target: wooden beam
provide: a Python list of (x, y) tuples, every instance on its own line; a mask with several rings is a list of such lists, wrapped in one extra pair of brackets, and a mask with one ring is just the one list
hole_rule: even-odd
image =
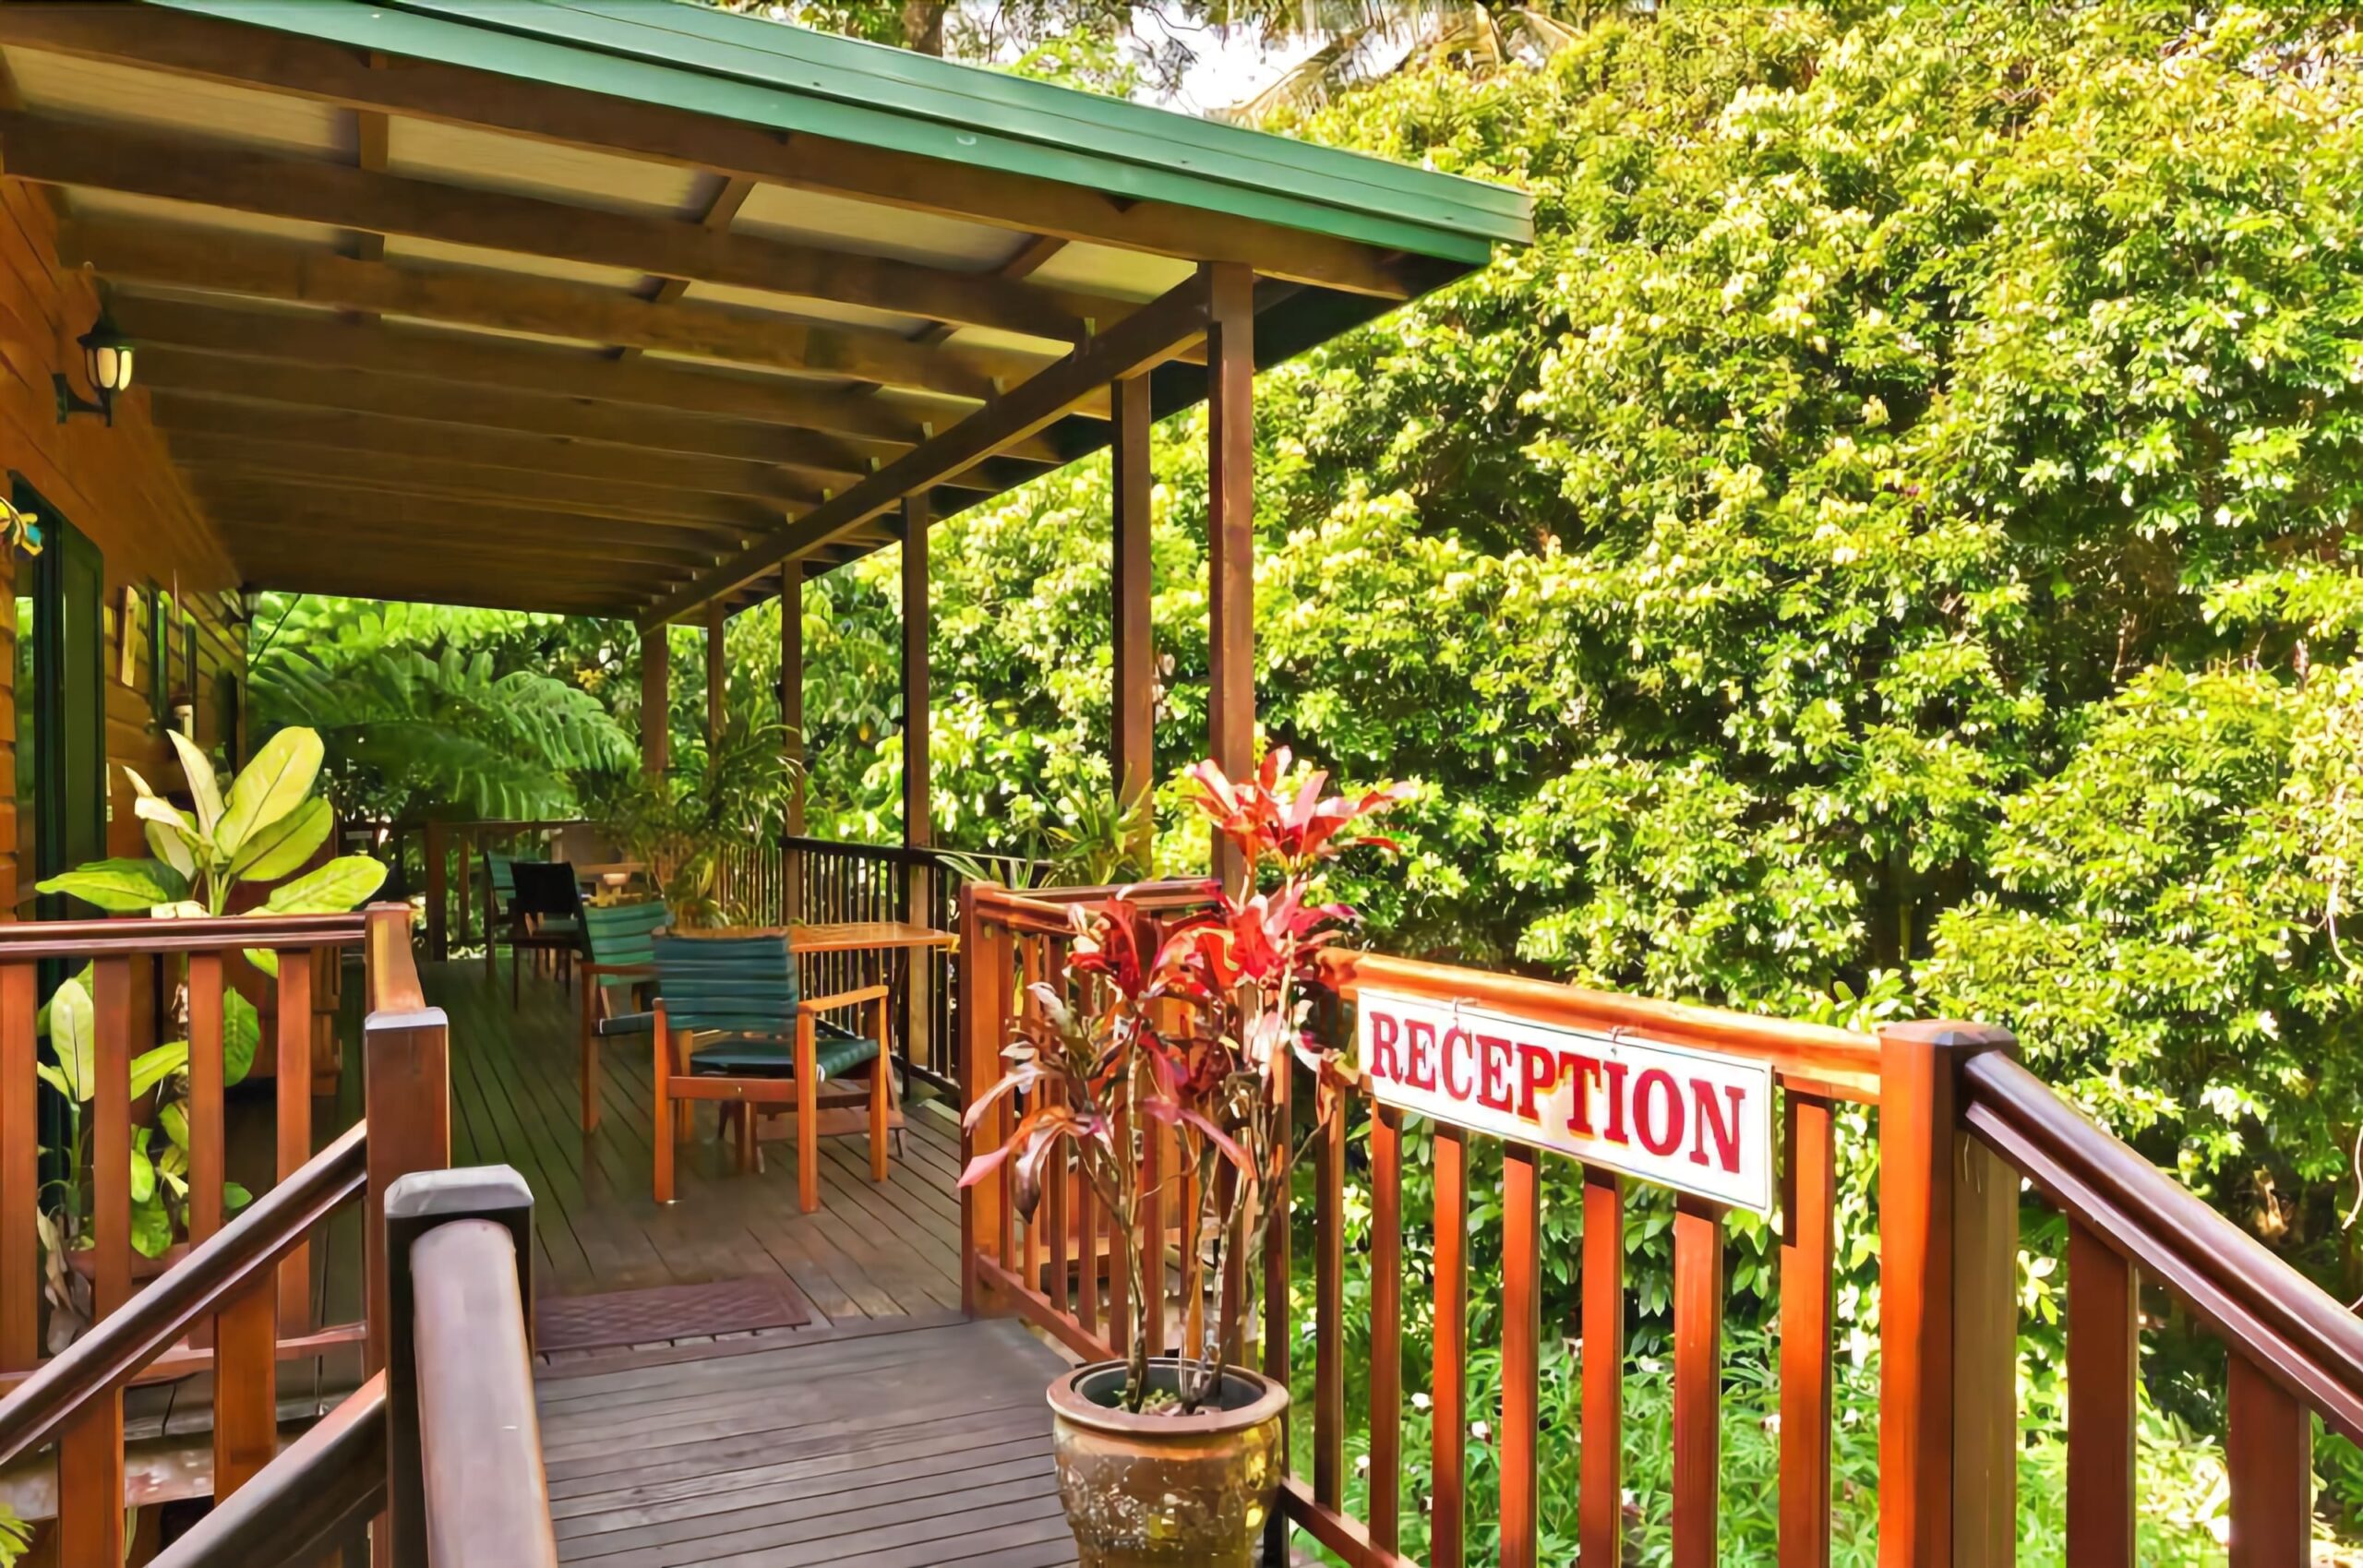
[(266, 564), (243, 565), (248, 587), (295, 592), (630, 620), (634, 601), (630, 596), (476, 577), (464, 581), (395, 577), (390, 574), (359, 574), (323, 563), (316, 556)]
[[(781, 565), (779, 586), (781, 611), (781, 670), (779, 697), (781, 719), (787, 732), (787, 750), (798, 771), (787, 805), (786, 830), (793, 836), (805, 832), (806, 785), (802, 771), (806, 754), (802, 617), (803, 561), (792, 560)], [(788, 909), (791, 916), (799, 907), (792, 890)]]
[(0, 109), (0, 145), (9, 174), (41, 183), (141, 196), (346, 229), (381, 236), (402, 236), (638, 271), (678, 284), (702, 281), (977, 326), (1063, 342), (1072, 341), (1087, 317), (1109, 326), (1139, 303), (1085, 292), (1040, 287), (988, 273), (962, 272), (729, 231), (729, 218), (755, 186), (750, 179), (725, 177), (720, 221), (688, 222), (390, 174), (121, 126), (61, 122)]
[(469, 581), (486, 573), (514, 576), (523, 583), (589, 589), (613, 603), (629, 604), (643, 598), (652, 586), (688, 580), (696, 563), (676, 559), (633, 560), (623, 557), (658, 553), (621, 548), (591, 560), (559, 544), (481, 548), (458, 538), (429, 535), (385, 537), (339, 536), (333, 530), (294, 523), (275, 526), (261, 520), (232, 518), (222, 524), (225, 539), (246, 572), (259, 577), (265, 568), (308, 557), (329, 556), (338, 571), (377, 579), (392, 576), (407, 581)]
[(870, 472), (879, 461), (842, 438), (777, 426), (753, 425), (466, 386), (437, 386), (402, 378), (142, 347), (138, 364), (147, 384), (191, 396), (223, 397), (315, 409), (339, 409), (374, 415), (728, 459), (800, 471), (819, 484), (841, 485)]
[(699, 302), (661, 304), (590, 284), (485, 271), (430, 271), (351, 258), (307, 246), (210, 234), (193, 245), (185, 231), (134, 221), (87, 219), (61, 226), (58, 252), (66, 266), (89, 265), (111, 279), (417, 317), (421, 319), (632, 346), (715, 360), (925, 390), (978, 401), (1041, 367), (1043, 357), (987, 349), (928, 348), (879, 329), (821, 325), (767, 312)]
[[(928, 495), (923, 490), (903, 497), (901, 577), (902, 807), (905, 844), (914, 849), (932, 845), (930, 545), (932, 521)], [(900, 1027), (906, 1061), (934, 1059), (930, 1034), (935, 1014), (932, 965), (915, 962), (906, 967)], [(905, 919), (915, 923), (934, 925), (934, 868), (921, 859), (903, 868)]]
[(707, 604), (704, 650), (705, 672), (706, 739), (710, 757), (718, 746), (726, 723), (726, 695), (727, 675), (726, 644), (727, 616), (726, 606), (717, 600)]
[[(143, 347), (178, 347), (258, 360), (284, 361), (653, 408), (858, 437), (884, 450), (914, 444), (971, 412), (974, 404), (957, 400), (906, 394), (891, 400), (862, 394), (821, 391), (779, 377), (712, 371), (647, 361), (618, 363), (594, 350), (397, 326), (379, 327), (320, 313), (229, 307), (124, 292), (110, 305), (114, 322)], [(1047, 440), (1034, 442), (1009, 454), (1053, 463), (1065, 460)]]
[[(701, 228), (714, 233), (726, 233), (757, 186), (754, 181), (736, 176), (722, 177), (714, 195), (697, 221)], [(643, 281), (642, 296), (662, 304), (670, 304), (685, 296), (690, 280), (682, 276), (654, 275)], [(621, 362), (639, 358), (643, 351), (628, 344), (616, 350), (615, 357)]]
[(668, 620), (774, 569), (780, 562), (828, 545), (902, 500), (966, 470), (1009, 441), (1033, 434), (1061, 417), (1080, 397), (1099, 394), (1114, 380), (1146, 370), (1206, 333), (1209, 317), (1208, 289), (1204, 276), (1193, 276), (1110, 330), (1005, 394), (986, 408), (916, 449), (681, 592), (661, 598), (644, 619)]
[(1158, 677), (1152, 625), (1152, 463), (1150, 386), (1146, 375), (1122, 378), (1114, 387), (1112, 601), (1113, 666), (1111, 772), (1119, 804), (1126, 807), (1155, 788), (1154, 749), (1155, 690)]
[(642, 687), (641, 724), (643, 770), (652, 778), (662, 779), (667, 771), (669, 748), (669, 628), (661, 625), (642, 629)]
[(0, 42), (298, 96), (308, 100), (490, 130), (804, 189), (825, 191), (1012, 229), (1201, 261), (1246, 264), (1264, 275), (1397, 300), (1412, 292), (1390, 257), (1372, 247), (1255, 220), (1158, 201), (1129, 201), (1085, 187), (810, 135), (783, 136), (770, 127), (432, 62), (405, 60), (393, 68), (372, 71), (359, 54), (334, 44), (201, 16), (161, 9), (0, 5)]
[(351, 411), (270, 405), (189, 395), (161, 388), (150, 391), (150, 412), (174, 442), (188, 435), (265, 441), (299, 451), (307, 447), (373, 453), (421, 462), (507, 470), (525, 474), (553, 473), (620, 485), (660, 485), (768, 502), (789, 511), (820, 498), (815, 488), (775, 469), (736, 460), (664, 453), (552, 437), (377, 417)]
[(738, 536), (702, 534), (629, 522), (467, 503), (439, 503), (430, 498), (216, 486), (198, 492), (209, 515), (226, 533), (245, 538), (268, 533), (304, 535), (322, 548), (341, 552), (378, 545), (459, 548), (486, 555), (548, 553), (579, 561), (665, 563), (702, 569), (738, 546)]
[(175, 464), (197, 481), (199, 488), (278, 487), (320, 492), (354, 492), (485, 503), (642, 522), (696, 534), (750, 538), (775, 523), (781, 510), (733, 497), (581, 479), (567, 475), (418, 462), (378, 453), (301, 448), (233, 438), (190, 437), (173, 440)]
[[(1208, 429), (1209, 452), (1208, 510), (1210, 753), (1217, 765), (1234, 779), (1246, 776), (1255, 765), (1253, 670), (1253, 275), (1242, 268), (1224, 264), (1208, 269), (1210, 298)], [(1234, 847), (1217, 834), (1214, 869), (1218, 878), (1233, 887), (1245, 868)]]

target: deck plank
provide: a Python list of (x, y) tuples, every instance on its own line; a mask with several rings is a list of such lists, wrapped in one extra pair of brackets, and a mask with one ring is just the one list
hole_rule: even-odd
[(714, 1339), (540, 1356), (537, 1371), (542, 1438), (562, 1561), (613, 1568), (702, 1563), (909, 1568), (1066, 1568), (1076, 1557), (1056, 1495), (1045, 1383), (1065, 1363), (1014, 1322), (961, 1319), (957, 1130), (942, 1108), (913, 1106), (886, 1184), (872, 1184), (860, 1139), (829, 1139), (822, 1145), (822, 1209), (809, 1215), (797, 1209), (792, 1118), (771, 1120), (762, 1171), (740, 1175), (706, 1107), (678, 1154), (678, 1203), (658, 1206), (652, 1198), (652, 1093), (645, 1041), (613, 1041), (603, 1048), (600, 1129), (581, 1132), (574, 992), (552, 979), (525, 975), (512, 1011), (506, 973), (487, 986), (480, 964), (461, 962), (423, 970), (428, 999), (450, 1018), (454, 1160), (514, 1166), (535, 1191), (535, 1293), (566, 1296), (743, 1277), (786, 1276), (816, 1308), (813, 1324)]

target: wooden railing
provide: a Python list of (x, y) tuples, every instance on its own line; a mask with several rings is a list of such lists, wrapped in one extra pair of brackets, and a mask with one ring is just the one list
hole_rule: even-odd
[[(198, 1246), (222, 1227), (225, 1187), (225, 970), (244, 967), (241, 952), (265, 949), (279, 955), (277, 979), (266, 980), (257, 1017), (280, 1061), (275, 1081), (275, 1178), (287, 1181), (312, 1154), (312, 996), (320, 973), (365, 938), (365, 916), (346, 915), (178, 920), (108, 919), (0, 924), (0, 1387), (38, 1367), (43, 1336), (43, 1249), (39, 1229), (45, 1188), (36, 1068), (42, 1053), (37, 1025), (42, 976), (67, 976), (89, 964), (94, 1022), (90, 1093), (79, 1109), (88, 1141), (90, 1205), (66, 1278), (87, 1275), (92, 1319), (102, 1320), (130, 1299), (137, 1281), (157, 1264), (136, 1252), (132, 1239), (134, 1127), (153, 1111), (150, 1097), (132, 1095), (132, 1062), (141, 1051), (183, 1036), (171, 1020), (175, 994), (186, 991), (187, 1246)], [(274, 1318), (292, 1347), (316, 1349), (359, 1337), (358, 1324), (317, 1324), (305, 1246), (299, 1241), (281, 1267)], [(211, 1353), (200, 1343), (169, 1356), (153, 1375), (169, 1378), (204, 1370)], [(61, 1153), (51, 1155), (51, 1175), (78, 1183)], [(394, 906), (376, 919), (407, 922), (407, 911)], [(150, 1153), (162, 1153), (162, 1133), (150, 1132)]]
[[(138, 1382), (211, 1368), (213, 1513), (158, 1561), (185, 1567), (303, 1562), (354, 1535), (387, 1506), (394, 1563), (425, 1563), (437, 1489), (403, 1486), (421, 1468), (422, 1420), (439, 1453), (466, 1456), (516, 1484), (495, 1496), (445, 1497), (438, 1546), (455, 1519), (502, 1550), (438, 1554), (437, 1562), (553, 1562), (546, 1502), (533, 1424), (516, 1239), (529, 1233), (530, 1200), (512, 1173), (449, 1173), (448, 1034), (443, 1013), (426, 1007), (412, 953), (407, 905), (378, 905), (347, 917), (62, 923), (0, 928), (0, 1035), (30, 1040), (33, 961), (93, 957), (99, 995), (94, 1058), (101, 1133), (92, 1149), (101, 1246), (127, 1236), (127, 1200), (108, 1163), (130, 1149), (128, 968), (135, 958), (187, 955), (191, 1047), (189, 1118), (210, 1128), (191, 1147), (193, 1207), (221, 1173), (222, 957), (250, 945), (277, 951), (282, 1016), (309, 1020), (300, 997), (314, 946), (364, 945), (369, 1010), (364, 1027), (365, 1119), (311, 1155), (309, 1123), (280, 1120), (280, 1150), (305, 1152), (250, 1208), (223, 1223), (215, 1185), (187, 1250), (135, 1292), (126, 1259), (97, 1258), (100, 1311), (91, 1327), (0, 1398), (0, 1465), (51, 1442), (58, 1454), (54, 1558), (61, 1568), (118, 1568), (125, 1552), (124, 1393)], [(310, 1235), (337, 1208), (358, 1198), (367, 1213), (364, 1317), (342, 1336), (362, 1343), (368, 1381), (284, 1453), (279, 1451), (278, 1364), (317, 1338), (282, 1338), (284, 1304), (308, 1305), (303, 1251)], [(486, 1214), (502, 1222), (506, 1259), (479, 1233)], [(2, 1104), (30, 1097), (30, 1052), (22, 1071)], [(282, 1113), (290, 1081), (309, 1105), (307, 1077), (282, 1074)]]
[[(2363, 1440), (2363, 1324), (2236, 1227), (2058, 1099), (2021, 1066), (2006, 1031), (1921, 1022), (1865, 1034), (1579, 989), (1509, 976), (1338, 951), (1323, 955), (1326, 981), (1348, 1007), (1366, 987), (1570, 1029), (1711, 1051), (1768, 1065), (1779, 1092), (1778, 1562), (1813, 1568), (1829, 1562), (1835, 1258), (1863, 1239), (1838, 1235), (1837, 1175), (1842, 1106), (1876, 1107), (1879, 1319), (1879, 1562), (1889, 1568), (1965, 1568), (2011, 1562), (2016, 1531), (2018, 1215), (2021, 1175), (2069, 1215), (2068, 1562), (2126, 1568), (2133, 1562), (2136, 1284), (2143, 1276), (2171, 1290), (2228, 1343), (2231, 1563), (2237, 1568), (2310, 1561), (2310, 1417)], [(1501, 1402), (1482, 1412), (1469, 1408), (1471, 1133), (1436, 1123), (1430, 1140), (1436, 1229), (1422, 1270), (1404, 1237), (1405, 1113), (1367, 1103), (1367, 1199), (1368, 1407), (1349, 1422), (1346, 1395), (1346, 1125), (1339, 1121), (1312, 1155), (1313, 1322), (1292, 1322), (1289, 1226), (1274, 1226), (1264, 1260), (1262, 1370), (1286, 1383), (1302, 1346), (1313, 1355), (1310, 1446), (1283, 1487), (1281, 1515), (1354, 1568), (1401, 1568), (1406, 1405), (1402, 1371), (1405, 1322), (1432, 1319), (1427, 1564), (1457, 1568), (1467, 1560), (1468, 1446), (1472, 1419), (1487, 1423), (1498, 1469), (1499, 1561), (1508, 1568), (1537, 1568), (1543, 1502), (1540, 1490), (1542, 1239), (1539, 1149), (1503, 1141), (1499, 1205)], [(1086, 1358), (1125, 1349), (1124, 1281), (1103, 1271), (1108, 1219), (1054, 1155), (1033, 1223), (1018, 1215), (998, 1177), (964, 1191), (965, 1303), (971, 1311), (1017, 1313)], [(1679, 1568), (1712, 1568), (1719, 1548), (1726, 1211), (1686, 1194), (1674, 1202), (1672, 1299), (1671, 1561)], [(1583, 1166), (1580, 1259), (1580, 1465), (1573, 1501), (1582, 1562), (1615, 1564), (1628, 1550), (1622, 1434), (1626, 1369), (1625, 1178)], [(995, 1079), (1027, 982), (1062, 976), (1069, 926), (1062, 903), (976, 887), (962, 910), (963, 1060), (971, 1096)], [(1183, 1189), (1170, 1209), (1147, 1201), (1138, 1231), (1163, 1310), (1147, 1315), (1153, 1354), (1205, 1308), (1188, 1224), (1200, 1196)], [(1367, 1433), (1367, 1516), (1347, 1512), (1349, 1425)], [(1017, 1109), (1003, 1102), (967, 1140), (968, 1150), (997, 1146)], [(1152, 1176), (1173, 1156), (1159, 1138), (1139, 1145)], [(1405, 1299), (1425, 1274), (1432, 1314)]]

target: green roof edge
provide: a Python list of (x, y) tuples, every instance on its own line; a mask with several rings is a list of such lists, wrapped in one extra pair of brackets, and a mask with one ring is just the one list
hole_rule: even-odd
[[(1000, 71), (661, 0), (152, 0), (149, 3), (338, 42), (798, 132), (1236, 216), (1466, 265), (1482, 264), (1495, 242), (1524, 244), (1532, 237), (1527, 197), (1501, 186), (1018, 78)], [(846, 98), (858, 76), (860, 98)]]

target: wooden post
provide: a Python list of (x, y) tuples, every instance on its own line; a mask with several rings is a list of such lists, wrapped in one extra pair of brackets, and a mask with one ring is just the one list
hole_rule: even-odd
[[(1254, 766), (1253, 571), (1253, 274), (1241, 263), (1217, 263), (1208, 268), (1211, 326), (1207, 338), (1210, 468), (1208, 504), (1210, 750), (1216, 763), (1232, 778), (1246, 775)], [(1214, 872), (1227, 885), (1235, 885), (1245, 870), (1234, 848), (1217, 836), (1214, 853)]]
[[(929, 535), (931, 521), (928, 494), (922, 491), (904, 497), (902, 573), (903, 808), (906, 846), (927, 849), (932, 843), (930, 751), (930, 664)], [(932, 1043), (925, 1038), (932, 1023), (934, 981), (930, 955), (917, 952), (906, 964), (902, 1035), (905, 1062), (933, 1059)], [(932, 866), (918, 859), (906, 868), (906, 918), (925, 925), (931, 916)]]
[[(1152, 463), (1150, 384), (1147, 375), (1119, 379), (1113, 386), (1112, 675), (1111, 772), (1120, 807), (1128, 807), (1155, 786), (1154, 731), (1156, 687), (1158, 676), (1152, 620)], [(1134, 848), (1146, 868), (1154, 833), (1142, 833)]]
[[(786, 833), (795, 838), (806, 832), (806, 800), (803, 672), (801, 616), (804, 571), (801, 558), (792, 558), (782, 565), (780, 590), (781, 618), (780, 704), (782, 721), (786, 730), (786, 748), (795, 771), (786, 809)], [(802, 851), (790, 846), (784, 852), (781, 920), (786, 924), (802, 918)]]
[(449, 955), (448, 915), (445, 906), (448, 895), (447, 876), (447, 843), (444, 824), (431, 820), (425, 824), (424, 838), (426, 892), (426, 945), (429, 958), (436, 962), (446, 961)]
[(706, 605), (705, 671), (706, 724), (705, 735), (710, 756), (716, 747), (726, 725), (726, 631), (727, 620), (726, 604), (717, 598)]
[(662, 778), (667, 771), (669, 759), (669, 627), (660, 624), (642, 633), (642, 745), (644, 772), (653, 778)]
[(1973, 1055), (2016, 1048), (2008, 1031), (1968, 1023), (1925, 1021), (1882, 1030), (1879, 1219), (1882, 1282), (1879, 1560), (1883, 1568), (2006, 1568), (2014, 1558), (2016, 1418), (2016, 1264), (2018, 1179), (2009, 1166), (1962, 1130), (1959, 1111), (1959, 1070)]
[[(498, 1501), (546, 1493), (529, 1388), (505, 1375), (529, 1364), (533, 1196), (527, 1183), (508, 1166), (414, 1171), (380, 1194), (373, 1180), (370, 1247), (384, 1266), (387, 1337), (386, 1508), (381, 1537), (388, 1544), (381, 1559), (394, 1568), (422, 1568), (471, 1556), (456, 1550), (450, 1532), (474, 1525), (484, 1562), (552, 1563), (546, 1497), (539, 1506), (504, 1506)], [(448, 1402), (451, 1371), (473, 1345), (481, 1359), (466, 1375), (480, 1397), (479, 1445), (460, 1454), (462, 1464), (472, 1464), (484, 1508), (430, 1521), (426, 1503), (431, 1478), (441, 1478), (438, 1496), (453, 1496), (450, 1453), (427, 1453), (422, 1442), (422, 1414), (433, 1394), (422, 1382), (440, 1386)], [(498, 1318), (449, 1333), (458, 1306), (449, 1280), (421, 1288), (421, 1267), (438, 1249), (419, 1244), (458, 1227), (506, 1230), (508, 1246), (482, 1252), (460, 1274), (475, 1276), (467, 1294)], [(483, 1263), (513, 1261), (515, 1296)], [(426, 1335), (419, 1334), (421, 1317), (432, 1319)], [(421, 1368), (422, 1348), (432, 1363)]]
[(373, 1371), (388, 1366), (391, 1315), (384, 1223), (388, 1193), (397, 1180), (414, 1172), (445, 1169), (450, 1162), (447, 1021), (442, 1010), (429, 1008), (414, 1012), (374, 1012), (365, 1023), (366, 1114), (368, 1119), (366, 1263), (367, 1333), (366, 1369)]

